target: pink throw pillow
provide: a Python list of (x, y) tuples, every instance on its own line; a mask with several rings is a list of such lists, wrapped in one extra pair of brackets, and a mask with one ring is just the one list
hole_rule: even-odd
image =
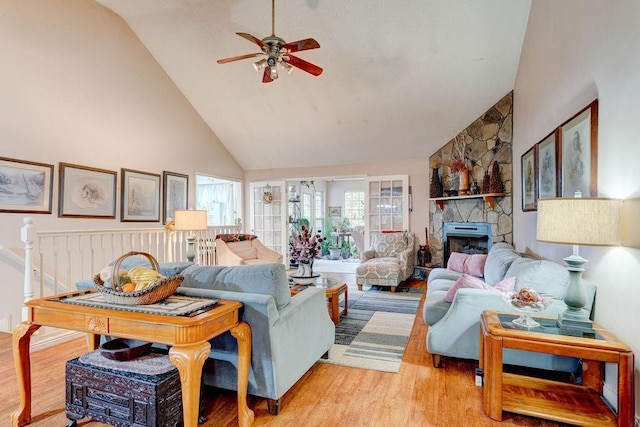
[(447, 268), (454, 271), (478, 277), (483, 277), (484, 273), (484, 267), (486, 262), (487, 256), (486, 254), (475, 254), (471, 255), (457, 252), (452, 252), (447, 263)]
[(447, 302), (452, 302), (457, 290), (461, 288), (471, 288), (502, 292), (508, 292), (514, 289), (516, 281), (515, 277), (506, 278), (494, 286), (488, 285), (480, 279), (463, 273), (447, 292), (443, 300)]
[(464, 265), (467, 259), (468, 255), (466, 254), (456, 252), (452, 252), (449, 257), (447, 264), (447, 268), (456, 272), (465, 273), (464, 269)]
[(467, 261), (466, 266), (467, 273), (473, 276), (480, 277), (484, 277), (484, 267), (486, 262), (487, 256), (486, 254), (473, 254), (475, 255), (470, 255)]

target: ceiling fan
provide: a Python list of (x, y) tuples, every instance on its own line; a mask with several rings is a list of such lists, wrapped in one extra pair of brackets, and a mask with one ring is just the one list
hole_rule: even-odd
[(263, 55), (267, 56), (254, 63), (254, 67), (258, 72), (263, 71), (262, 83), (269, 83), (278, 78), (277, 65), (290, 74), (294, 66), (315, 76), (319, 75), (323, 72), (322, 68), (293, 55), (292, 53), (306, 50), (315, 49), (320, 47), (319, 43), (313, 38), (309, 38), (289, 43), (275, 35), (275, 0), (272, 0), (272, 33), (270, 36), (260, 39), (248, 33), (235, 33), (238, 35), (256, 44), (261, 48), (261, 52), (243, 55), (217, 60), (217, 63), (222, 64), (239, 60), (257, 57)]

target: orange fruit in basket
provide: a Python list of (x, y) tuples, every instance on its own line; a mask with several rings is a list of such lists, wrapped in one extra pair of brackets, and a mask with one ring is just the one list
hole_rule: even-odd
[(121, 289), (122, 289), (122, 292), (133, 292), (135, 289), (135, 284), (130, 282), (125, 284), (124, 284)]

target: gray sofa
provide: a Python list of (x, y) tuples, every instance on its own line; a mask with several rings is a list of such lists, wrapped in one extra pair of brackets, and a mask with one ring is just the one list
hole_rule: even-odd
[[(484, 310), (514, 312), (503, 300), (500, 292), (482, 289), (462, 288), (457, 290), (452, 302), (445, 302), (444, 297), (462, 273), (442, 268), (437, 268), (432, 270), (428, 277), (426, 298), (423, 307), (423, 318), (428, 327), (426, 342), (427, 351), (432, 355), (434, 366), (441, 367), (442, 356), (446, 356), (464, 359), (478, 360), (480, 316)], [(565, 267), (551, 261), (534, 259), (523, 256), (506, 243), (495, 243), (490, 250), (485, 263), (483, 280), (490, 286), (494, 286), (506, 278), (516, 277), (515, 292), (524, 287), (531, 287), (543, 296), (550, 299), (551, 303), (541, 314), (554, 316), (562, 312), (567, 307), (562, 300), (568, 281), (568, 273)], [(578, 369), (578, 361), (573, 358), (516, 350), (505, 350), (503, 363), (548, 370), (576, 373)], [(585, 290), (587, 301), (585, 308), (589, 317), (592, 308), (596, 289), (595, 285), (585, 282)]]
[[(184, 275), (184, 280), (175, 294), (240, 301), (243, 305), (240, 317), (251, 326), (252, 350), (248, 389), (249, 394), (268, 399), (269, 413), (278, 414), (280, 398), (333, 346), (335, 338), (335, 327), (328, 314), (324, 289), (310, 288), (291, 297), (284, 265), (276, 263), (226, 267), (222, 266), (201, 266), (184, 263), (175, 263), (171, 265), (160, 264), (160, 272)], [(211, 352), (203, 370), (204, 384), (230, 390), (237, 390), (237, 343), (229, 332), (211, 340)], [(136, 265), (148, 263), (143, 259), (127, 258), (121, 267), (128, 269)], [(90, 280), (77, 283), (79, 289), (94, 286)]]

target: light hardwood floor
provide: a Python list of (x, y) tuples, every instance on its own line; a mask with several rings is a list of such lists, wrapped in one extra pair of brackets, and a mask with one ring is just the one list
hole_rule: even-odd
[[(474, 386), (474, 369), (478, 363), (445, 359), (443, 369), (435, 369), (425, 348), (426, 328), (419, 309), (399, 373), (389, 373), (317, 363), (283, 396), (281, 413), (276, 416), (269, 415), (265, 399), (250, 397), (249, 404), (256, 414), (254, 426), (385, 426), (557, 426), (561, 424), (505, 413), (503, 422), (496, 422), (485, 416), (482, 410), (481, 388)], [(32, 353), (33, 402), (31, 426), (65, 426), (67, 422), (64, 407), (64, 370), (66, 361), (87, 351), (84, 338)], [(13, 362), (10, 334), (0, 333), (0, 375), (2, 382), (0, 389), (0, 426), (9, 425), (10, 415), (19, 405), (18, 390)], [(206, 426), (237, 426), (235, 393), (206, 388)], [(79, 421), (78, 426), (104, 426), (105, 424), (86, 419)], [(409, 286), (425, 288), (425, 282), (414, 280)], [(341, 275), (347, 283), (354, 283), (354, 275)]]

